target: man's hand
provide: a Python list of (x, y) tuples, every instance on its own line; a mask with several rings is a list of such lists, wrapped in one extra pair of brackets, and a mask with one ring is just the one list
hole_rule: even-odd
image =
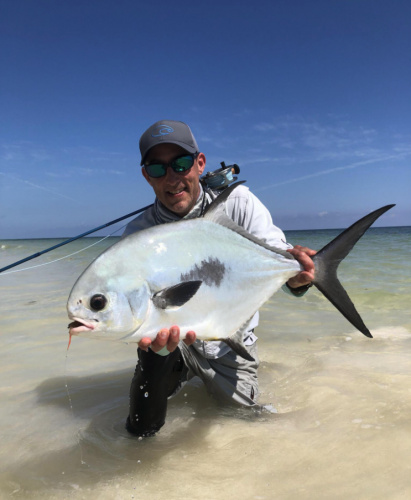
[(292, 249), (286, 251), (292, 254), (299, 263), (304, 267), (304, 271), (302, 271), (294, 277), (289, 279), (287, 283), (291, 288), (297, 288), (306, 285), (310, 283), (314, 280), (314, 276), (315, 268), (314, 263), (311, 258), (313, 256), (318, 252), (309, 248), (297, 245)]
[[(180, 328), (174, 325), (169, 329), (164, 328), (158, 333), (156, 338), (152, 341), (148, 338), (144, 338), (137, 344), (142, 350), (147, 351), (149, 346), (153, 352), (158, 352), (166, 346), (168, 351), (173, 352), (177, 348), (180, 338)], [(196, 339), (196, 334), (192, 331), (187, 332), (186, 338), (183, 340), (186, 345), (192, 345)]]

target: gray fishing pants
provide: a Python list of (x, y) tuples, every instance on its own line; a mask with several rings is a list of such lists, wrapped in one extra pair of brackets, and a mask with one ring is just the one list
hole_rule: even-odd
[(191, 346), (187, 346), (181, 341), (179, 345), (184, 364), (177, 386), (169, 396), (170, 398), (176, 395), (189, 380), (196, 376), (200, 377), (206, 387), (209, 394), (220, 401), (230, 402), (247, 406), (253, 406), (257, 404), (256, 402), (259, 394), (257, 372), (259, 361), (257, 347), (256, 343), (246, 348), (255, 361), (250, 362), (244, 359), (232, 351), (221, 357), (216, 359), (209, 359), (201, 356), (195, 348)]

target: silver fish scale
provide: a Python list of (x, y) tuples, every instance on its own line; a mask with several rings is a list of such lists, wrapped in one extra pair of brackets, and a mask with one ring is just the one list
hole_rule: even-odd
[[(201, 280), (202, 284), (196, 294), (182, 306), (165, 309), (156, 308), (149, 297), (144, 311), (140, 313), (138, 329), (132, 332), (120, 332), (113, 328), (113, 318), (106, 322), (99, 320), (99, 336), (114, 340), (137, 342), (144, 337), (155, 338), (160, 328), (175, 324), (180, 326), (183, 339), (187, 331), (193, 330), (201, 340), (224, 338), (233, 334), (291, 277), (296, 275), (301, 269), (297, 261), (287, 259), (256, 244), (220, 225), (203, 219), (196, 219), (158, 226), (136, 233), (115, 244), (94, 261), (76, 283), (69, 300), (69, 305), (72, 297), (94, 293), (125, 294), (128, 298), (145, 290), (150, 296), (159, 291), (186, 281)], [(113, 311), (113, 317), (121, 316), (121, 310)], [(86, 332), (83, 336), (96, 336)]]

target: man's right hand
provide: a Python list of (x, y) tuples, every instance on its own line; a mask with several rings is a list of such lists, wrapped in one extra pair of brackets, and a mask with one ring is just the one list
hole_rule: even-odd
[[(137, 344), (142, 350), (147, 351), (150, 346), (152, 351), (157, 352), (164, 348), (166, 345), (168, 351), (173, 352), (177, 348), (180, 338), (180, 328), (175, 325), (168, 329), (164, 328), (158, 333), (156, 338), (152, 341), (148, 338), (144, 338)], [(192, 345), (196, 339), (196, 335), (194, 331), (190, 331), (186, 333), (186, 338), (183, 340), (186, 345)]]

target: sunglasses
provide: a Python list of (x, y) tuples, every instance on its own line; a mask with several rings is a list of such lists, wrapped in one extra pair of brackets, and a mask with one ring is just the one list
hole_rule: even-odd
[(157, 178), (161, 177), (165, 175), (167, 171), (167, 167), (170, 166), (174, 172), (179, 173), (185, 172), (192, 168), (195, 160), (199, 153), (195, 153), (182, 156), (175, 159), (171, 162), (166, 164), (157, 163), (153, 163), (148, 165), (144, 165), (145, 170), (150, 177)]

